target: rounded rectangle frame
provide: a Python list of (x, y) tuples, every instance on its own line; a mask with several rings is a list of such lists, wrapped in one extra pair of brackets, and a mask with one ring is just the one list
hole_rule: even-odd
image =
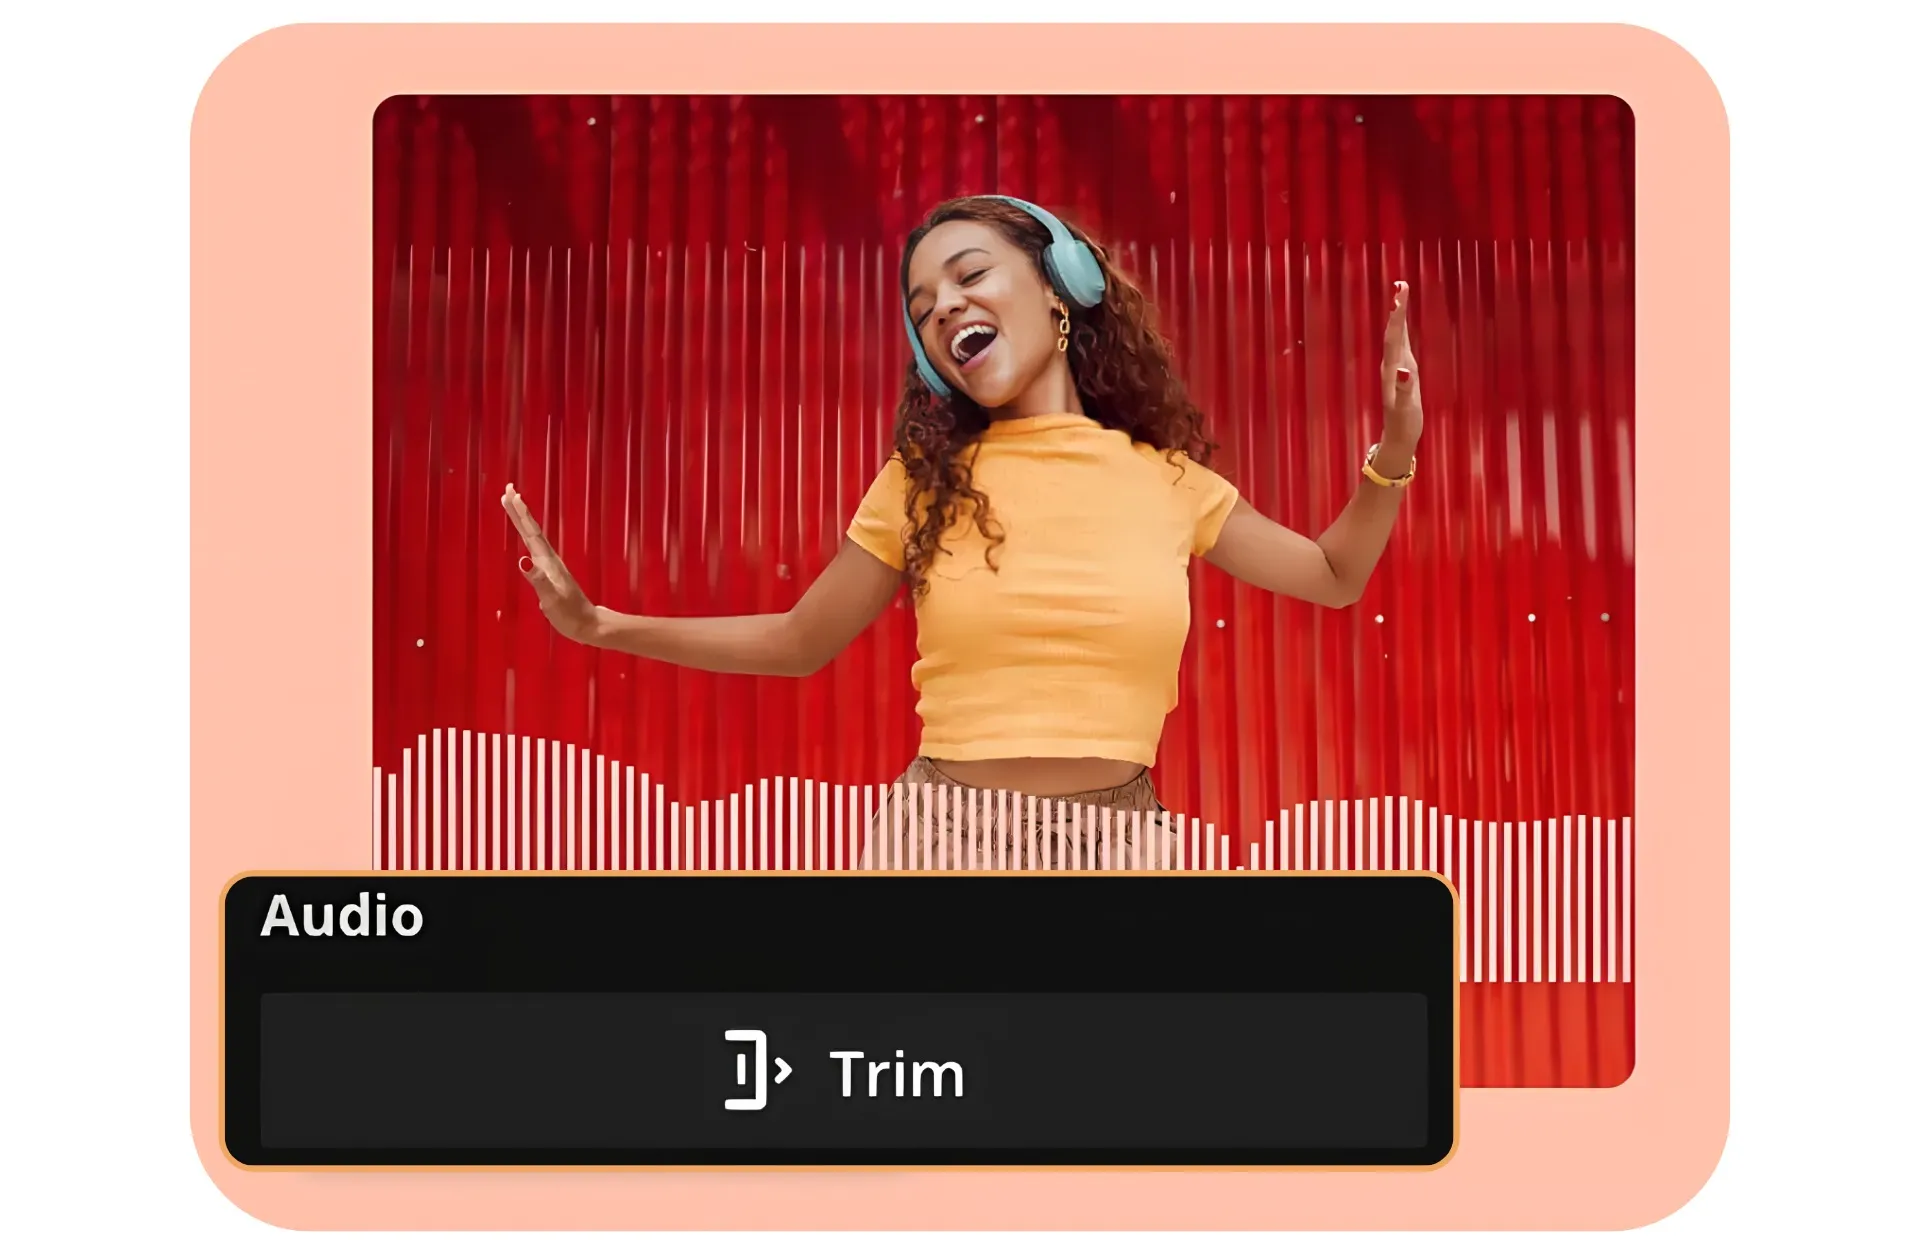
[[(1698, 1192), (1718, 1161), (1728, 1124), (1728, 159), (1727, 117), (1704, 69), (1670, 40), (1631, 26), (339, 26), (282, 27), (242, 45), (213, 72), (195, 111), (192, 139), (192, 1130), (208, 1175), (241, 1208), (272, 1223), (297, 1228), (1052, 1229), (1627, 1228), (1665, 1217)], [(1475, 1090), (1461, 1095), (1459, 1149), (1443, 1169), (1420, 1172), (1123, 1171), (566, 1173), (458, 1172), (337, 1175), (242, 1171), (222, 1153), (219, 1116), (219, 915), (223, 884), (256, 866), (360, 868), (370, 727), (371, 115), (394, 93), (1088, 93), (1611, 94), (1636, 117), (1636, 529), (1655, 539), (1637, 555), (1636, 812), (1640, 836), (1635, 1073), (1612, 1090)], [(1070, 38), (1080, 51), (1065, 67), (1050, 49)]]
[[(1014, 1172), (1158, 1172), (1188, 1170), (1251, 1172), (1347, 1171), (1428, 1172), (1442, 1170), (1458, 1151), (1460, 1142), (1460, 1000), (1457, 967), (1461, 941), (1459, 895), (1451, 881), (1434, 871), (1321, 870), (1317, 871), (1164, 870), (1064, 871), (972, 870), (735, 871), (709, 870), (491, 872), (487, 871), (336, 871), (304, 869), (242, 872), (231, 877), (220, 890), (219, 947), (219, 1065), (218, 1120), (220, 1153), (227, 1164), (244, 1172), (555, 1171), (593, 1172), (852, 1171), (885, 1173), (971, 1171)], [(760, 1162), (729, 1165), (571, 1162), (561, 1166), (531, 1163), (493, 1165), (339, 1164), (301, 1166), (241, 1161), (228, 1144), (227, 972), (229, 895), (237, 884), (254, 877), (275, 879), (334, 878), (379, 882), (415, 879), (685, 879), (938, 878), (944, 880), (975, 878), (1029, 879), (1036, 876), (1079, 879), (1111, 876), (1136, 879), (1178, 876), (1182, 880), (1273, 878), (1296, 880), (1385, 878), (1436, 881), (1447, 891), (1453, 917), (1447, 965), (1451, 973), (1449, 1125), (1445, 1152), (1434, 1162), (1365, 1166), (1329, 1162), (1316, 1164), (1240, 1162), (1201, 1168), (1162, 1163), (1050, 1164), (903, 1164), (872, 1160), (826, 1166)]]

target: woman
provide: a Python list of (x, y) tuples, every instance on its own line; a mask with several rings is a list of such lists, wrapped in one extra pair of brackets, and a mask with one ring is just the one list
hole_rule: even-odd
[(829, 663), (907, 587), (917, 612), (919, 659), (913, 669), (924, 741), (870, 834), (863, 865), (971, 867), (1161, 866), (1172, 860), (1150, 776), (1189, 626), (1188, 562), (1196, 555), (1258, 588), (1335, 608), (1356, 602), (1383, 552), (1414, 467), (1423, 410), (1405, 323), (1406, 283), (1395, 283), (1383, 354), (1384, 432), (1355, 472), (1356, 492), (1334, 523), (1312, 540), (1266, 519), (1205, 464), (1212, 446), (1139, 290), (1086, 236), (1034, 205), (995, 196), (943, 203), (908, 238), (900, 271), (904, 314), (915, 364), (898, 407), (893, 454), (864, 497), (836, 557), (787, 613), (708, 619), (635, 617), (595, 606), (572, 579), (511, 484), (502, 499), (529, 551), (519, 562), (548, 620), (568, 640), (713, 672), (806, 676)]

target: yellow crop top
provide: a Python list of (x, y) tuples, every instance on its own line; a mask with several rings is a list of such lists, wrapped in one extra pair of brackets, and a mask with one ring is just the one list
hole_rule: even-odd
[[(929, 569), (927, 593), (917, 607), (919, 659), (911, 672), (924, 729), (921, 754), (947, 760), (1035, 757), (1096, 757), (1153, 765), (1165, 718), (1177, 702), (1178, 669), (1190, 623), (1188, 559), (1210, 549), (1239, 496), (1230, 483), (1182, 454), (1169, 455), (1075, 414), (998, 421), (982, 436), (972, 472), (1003, 538), (987, 568), (987, 542), (962, 512)], [(898, 457), (891, 458), (866, 493), (847, 535), (894, 569), (904, 569), (908, 480)]]

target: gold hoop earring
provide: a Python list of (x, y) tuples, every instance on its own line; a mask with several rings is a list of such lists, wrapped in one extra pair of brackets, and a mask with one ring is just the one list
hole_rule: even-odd
[(1063, 307), (1060, 311), (1059, 331), (1060, 335), (1057, 345), (1057, 350), (1063, 354), (1068, 350), (1071, 328), (1070, 319), (1066, 310)]

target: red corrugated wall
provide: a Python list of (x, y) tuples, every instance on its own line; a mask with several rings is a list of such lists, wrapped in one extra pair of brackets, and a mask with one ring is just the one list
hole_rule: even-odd
[[(906, 357), (894, 290), (900, 240), (928, 206), (955, 193), (1002, 190), (1048, 203), (1105, 240), (1153, 297), (1221, 447), (1218, 465), (1259, 509), (1307, 533), (1332, 521), (1378, 428), (1377, 356), (1389, 282), (1408, 278), (1428, 417), (1420, 471), (1395, 538), (1362, 603), (1341, 612), (1281, 601), (1196, 565), (1194, 630), (1156, 776), (1168, 804), (1230, 832), (1245, 863), (1276, 816), (1299, 824), (1320, 804), (1404, 797), (1460, 822), (1458, 880), (1467, 872), (1467, 822), (1487, 823), (1486, 962), (1463, 986), (1463, 1073), (1467, 1084), (1614, 1084), (1631, 1069), (1633, 255), (1631, 113), (1612, 98), (394, 98), (375, 117), (375, 764), (387, 778), (386, 822), (411, 807), (410, 853), (376, 841), (375, 860), (442, 866), (423, 796), (391, 792), (428, 734), (537, 737), (638, 769), (681, 801), (726, 797), (746, 783), (780, 776), (847, 786), (890, 781), (914, 750), (911, 615), (902, 603), (824, 674), (803, 682), (708, 676), (573, 647), (552, 636), (513, 565), (518, 546), (496, 503), (504, 482), (519, 484), (590, 596), (650, 615), (784, 610), (829, 558), (885, 447)], [(1536, 823), (1553, 819), (1570, 855), (1574, 819), (1594, 822), (1594, 851), (1549, 899), (1593, 938), (1595, 970), (1539, 978), (1540, 891), (1515, 897)]]

